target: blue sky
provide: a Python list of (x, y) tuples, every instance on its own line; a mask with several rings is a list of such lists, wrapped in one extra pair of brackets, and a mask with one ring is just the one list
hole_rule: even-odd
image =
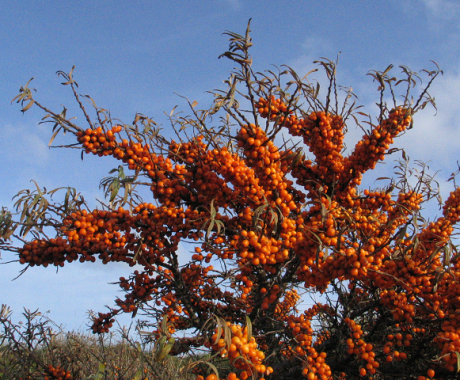
[[(2, 153), (0, 205), (12, 207), (12, 198), (19, 190), (33, 187), (32, 179), (49, 189), (62, 186), (75, 186), (92, 205), (101, 194), (98, 189), (99, 179), (119, 164), (111, 160), (79, 159), (79, 152), (47, 148), (51, 133), (49, 125), (38, 125), (44, 114), (33, 108), (23, 116), (11, 100), (31, 77), (36, 77), (30, 86), (37, 89), (36, 99), (59, 112), (64, 104), (84, 127), (84, 119), (77, 111), (68, 88), (61, 86), (56, 70), (68, 71), (76, 64), (75, 74), (81, 94), (90, 94), (98, 105), (111, 110), (113, 116), (129, 124), (138, 111), (162, 123), (166, 122), (163, 112), (169, 112), (176, 104), (185, 109), (185, 104), (176, 94), (183, 95), (205, 107), (212, 102), (207, 90), (226, 87), (223, 83), (233, 66), (228, 60), (217, 58), (228, 46), (225, 29), (244, 34), (248, 19), (252, 17), (253, 57), (255, 70), (262, 71), (285, 63), (303, 75), (316, 66), (312, 62), (320, 57), (335, 58), (341, 51), (338, 80), (343, 86), (352, 86), (369, 112), (375, 111), (376, 85), (366, 73), (371, 69), (383, 70), (391, 63), (396, 66), (404, 64), (416, 71), (426, 68), (433, 69), (430, 59), (436, 61), (445, 73), (430, 89), (438, 104), (438, 113), (431, 108), (416, 116), (414, 130), (397, 140), (397, 146), (404, 147), (411, 158), (429, 161), (446, 193), (452, 189), (452, 184), (443, 182), (455, 168), (459, 153), (458, 125), (460, 85), (460, 3), (452, 0), (320, 1), (248, 1), (240, 0), (164, 1), (15, 1), (3, 0), (0, 5), (0, 149)], [(119, 288), (109, 283), (131, 272), (121, 264), (106, 265), (73, 263), (57, 272), (52, 268), (32, 268), (17, 280), (11, 281), (22, 267), (15, 264), (1, 265), (0, 302), (10, 305), (18, 317), (23, 307), (50, 312), (49, 316), (68, 330), (85, 328), (86, 310), (104, 311), (103, 305), (112, 305)], [(3, 251), (2, 262), (13, 260), (13, 255)], [(351, 136), (358, 138), (362, 132), (351, 130)]]

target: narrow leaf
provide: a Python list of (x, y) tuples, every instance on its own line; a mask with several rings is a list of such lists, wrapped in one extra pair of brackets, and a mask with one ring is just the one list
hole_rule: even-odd
[(250, 342), (252, 335), (252, 323), (249, 317), (250, 316), (246, 316), (246, 320), (247, 334), (247, 339), (248, 343)]

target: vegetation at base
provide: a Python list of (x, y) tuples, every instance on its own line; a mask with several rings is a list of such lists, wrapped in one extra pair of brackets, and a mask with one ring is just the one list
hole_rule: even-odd
[[(120, 328), (108, 334), (96, 336), (90, 333), (78, 332), (66, 332), (38, 311), (24, 310), (22, 320), (18, 323), (12, 323), (10, 310), (3, 304), (0, 317), (0, 380), (68, 379), (128, 380), (163, 379), (167, 380), (194, 379), (194, 375), (183, 372), (181, 368), (208, 356), (198, 353), (177, 357), (168, 355), (161, 361), (157, 360), (157, 348), (150, 338), (135, 328)], [(213, 362), (223, 372), (228, 364), (221, 359)]]
[[(83, 128), (62, 112), (54, 112), (39, 102), (28, 82), (14, 100), (21, 104), (23, 113), (35, 106), (47, 113), (42, 120), (52, 124), (51, 144), (61, 131), (67, 133), (62, 148), (80, 149), (82, 158), (86, 155), (112, 158), (118, 164), (100, 184), (107, 198), (98, 208), (91, 208), (75, 189), (23, 190), (17, 195), (14, 212), (4, 209), (0, 215), (0, 249), (14, 252), (25, 269), (37, 266), (63, 266), (75, 262), (121, 262), (137, 269), (116, 281), (124, 293), (106, 312), (94, 315), (91, 328), (95, 335), (109, 334), (119, 313), (142, 314), (148, 319), (142, 327), (154, 343), (155, 361), (204, 349), (209, 354), (183, 366), (182, 374), (195, 373), (195, 380), (225, 380), (306, 379), (455, 379), (460, 368), (460, 254), (453, 238), (460, 218), (460, 190), (452, 174), (453, 190), (443, 203), (436, 182), (422, 162), (414, 169), (404, 151), (393, 146), (396, 138), (404, 133), (417, 133), (416, 113), (435, 102), (427, 91), (441, 71), (436, 66), (419, 74), (401, 65), (401, 74), (393, 75), (394, 67), (368, 72), (377, 90), (377, 115), (364, 113), (351, 89), (337, 84), (337, 63), (326, 59), (316, 62), (327, 75), (325, 87), (309, 79), (313, 70), (302, 78), (289, 66), (261, 73), (254, 71), (250, 51), (252, 44), (249, 25), (244, 36), (229, 31), (230, 49), (221, 55), (236, 64), (223, 90), (215, 90), (212, 106), (202, 109), (186, 98), (189, 115), (173, 109), (169, 115), (169, 135), (151, 118), (137, 113), (132, 124), (118, 123), (89, 97), (78, 95), (73, 71), (57, 73), (71, 89), (87, 123)], [(378, 177), (381, 187), (369, 188), (362, 186), (363, 176), (397, 151), (403, 153), (392, 177)], [(363, 137), (347, 150), (343, 139), (351, 127), (361, 128)], [(422, 212), (428, 202), (438, 200), (442, 215), (431, 221)], [(226, 359), (231, 372), (220, 370), (214, 362), (219, 357)], [(53, 363), (55, 379), (70, 370)], [(93, 109), (88, 112), (84, 97)], [(64, 201), (55, 200), (61, 192)]]

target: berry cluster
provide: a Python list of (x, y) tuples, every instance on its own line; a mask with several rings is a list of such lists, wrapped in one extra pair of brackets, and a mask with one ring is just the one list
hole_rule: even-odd
[[(177, 347), (204, 344), (227, 359), (236, 370), (227, 376), (227, 380), (263, 379), (285, 361), (297, 369), (296, 377), (302, 375), (312, 380), (352, 377), (387, 377), (404, 364), (412, 362), (422, 378), (454, 372), (460, 345), (460, 259), (451, 239), (460, 216), (460, 189), (453, 191), (443, 206), (443, 216), (423, 225), (419, 213), (430, 194), (428, 182), (421, 179), (413, 188), (407, 178), (384, 189), (360, 189), (362, 177), (388, 155), (395, 138), (410, 127), (414, 111), (405, 104), (388, 111), (382, 104), (381, 115), (346, 156), (344, 141), (349, 114), (308, 96), (309, 110), (302, 112), (296, 97), (281, 91), (263, 95), (269, 88), (261, 83), (246, 99), (253, 99), (251, 118), (237, 107), (221, 105), (236, 122), (222, 119), (225, 125), (217, 129), (206, 124), (208, 113), (194, 110), (196, 119), (170, 117), (173, 127), (181, 124), (175, 141), (147, 128), (141, 133), (138, 126), (119, 126), (103, 120), (86, 130), (75, 129), (77, 144), (85, 154), (112, 157), (134, 172), (132, 188), (143, 185), (150, 190), (151, 201), (145, 202), (136, 196), (118, 202), (127, 208), (103, 205), (103, 209), (87, 210), (83, 203), (68, 207), (53, 206), (47, 212), (59, 215), (48, 225), (56, 228), (56, 236), (51, 239), (37, 230), (33, 238), (18, 249), (20, 263), (32, 266), (60, 266), (73, 262), (122, 262), (135, 269), (131, 275), (120, 278), (118, 283), (125, 295), (115, 301), (117, 308), (97, 315), (93, 323), (93, 333), (105, 333), (112, 327), (115, 315), (122, 312), (136, 314), (141, 307), (155, 315), (165, 315), (169, 322), (167, 333), (194, 328), (208, 328), (199, 339), (179, 338)], [(300, 314), (297, 309), (301, 296), (295, 288), (304, 285), (305, 292), (336, 293), (336, 307), (317, 304)], [(203, 341), (213, 332), (206, 322), (215, 317), (228, 321), (224, 336), (216, 331), (209, 343)], [(248, 316), (253, 323), (255, 335), (240, 326)], [(298, 142), (300, 148), (281, 142), (281, 134)], [(62, 377), (60, 368), (53, 368), (49, 376)], [(209, 374), (206, 379), (213, 380), (217, 374)]]
[(65, 370), (59, 366), (54, 367), (54, 366), (50, 364), (46, 369), (45, 371), (45, 375), (44, 380), (72, 380), (73, 378), (70, 371)]
[(257, 379), (264, 380), (263, 375), (270, 375), (274, 370), (269, 366), (265, 366), (263, 363), (265, 356), (264, 352), (257, 349), (258, 346), (254, 337), (248, 337), (248, 330), (238, 325), (227, 322), (227, 326), (231, 333), (231, 340), (227, 341), (224, 337), (219, 337), (216, 329), (212, 337), (211, 344), (212, 349), (219, 352), (222, 357), (228, 357), (231, 365), (241, 371), (238, 376), (234, 373), (229, 374), (228, 380), (246, 380), (254, 375), (258, 376)]

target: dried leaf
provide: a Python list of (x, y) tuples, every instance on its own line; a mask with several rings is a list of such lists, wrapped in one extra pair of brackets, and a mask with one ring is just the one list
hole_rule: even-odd
[(247, 336), (247, 341), (250, 342), (252, 335), (252, 323), (249, 317), (250, 316), (246, 316), (246, 320)]
[(52, 143), (59, 132), (61, 128), (60, 128), (56, 130), (52, 136), (49, 142), (48, 146), (51, 146)]

